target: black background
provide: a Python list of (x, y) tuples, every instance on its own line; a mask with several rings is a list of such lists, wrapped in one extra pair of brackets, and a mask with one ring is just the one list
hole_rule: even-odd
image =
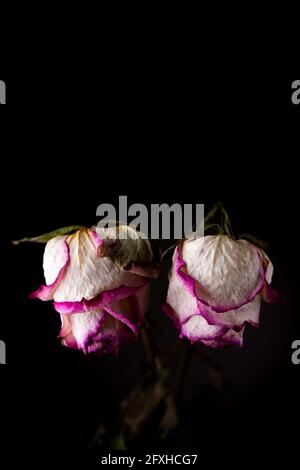
[[(229, 374), (231, 386), (215, 410), (205, 395), (195, 395), (200, 366), (195, 358), (192, 365), (187, 393), (196, 397), (187, 414), (195, 425), (195, 440), (201, 453), (211, 459), (210, 446), (214, 449), (214, 459), (224, 455), (232, 462), (253, 458), (276, 456), (292, 457), (297, 445), (297, 427), (299, 423), (300, 368), (291, 363), (291, 343), (300, 336), (297, 280), (298, 261), (299, 175), (298, 167), (299, 117), (300, 108), (291, 103), (291, 80), (269, 77), (230, 74), (206, 77), (182, 71), (148, 67), (133, 70), (128, 63), (119, 67), (83, 74), (42, 73), (1, 76), (7, 82), (7, 106), (1, 109), (1, 214), (2, 306), (0, 318), (0, 338), (7, 343), (7, 366), (0, 366), (2, 451), (8, 450), (9, 460), (34, 461), (42, 448), (44, 460), (54, 458), (76, 460), (85, 450), (102, 417), (109, 414), (111, 404), (129, 391), (135, 380), (133, 358), (142, 354), (141, 346), (135, 343), (122, 351), (119, 358), (85, 356), (62, 347), (56, 339), (59, 329), (59, 319), (49, 304), (27, 300), (28, 294), (42, 283), (42, 245), (12, 247), (9, 240), (37, 234), (71, 224), (92, 225), (96, 220), (96, 207), (103, 202), (117, 204), (119, 195), (128, 195), (128, 203), (205, 203), (206, 210), (219, 199), (228, 210), (235, 233), (250, 233), (268, 242), (270, 247), (268, 252), (275, 265), (274, 284), (285, 298), (281, 304), (262, 306), (260, 329), (247, 328), (243, 351), (233, 348), (211, 352)], [(166, 284), (154, 286), (151, 315), (163, 324), (163, 329), (173, 328), (157, 307)]]

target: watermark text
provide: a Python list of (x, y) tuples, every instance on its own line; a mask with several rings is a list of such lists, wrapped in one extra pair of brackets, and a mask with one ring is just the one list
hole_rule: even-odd
[[(159, 204), (151, 204), (150, 211), (146, 205), (140, 203), (136, 203), (128, 206), (127, 195), (119, 196), (119, 204), (117, 209), (113, 204), (106, 203), (99, 205), (96, 211), (96, 215), (101, 218), (97, 225), (98, 229), (105, 228), (115, 228), (117, 219), (120, 224), (128, 225), (139, 232), (141, 238), (157, 240), (158, 239), (180, 239), (190, 237), (198, 238), (204, 235), (204, 204), (185, 204), (173, 203), (171, 206), (165, 203)], [(128, 233), (124, 232), (120, 238), (126, 238)], [(134, 219), (129, 221), (129, 217)]]
[(292, 93), (291, 99), (293, 104), (295, 105), (299, 105), (300, 103), (300, 80), (294, 80), (292, 84), (292, 90), (294, 90)]
[(0, 80), (0, 104), (6, 104), (6, 86), (4, 81)]
[(6, 364), (6, 345), (4, 341), (0, 340), (0, 365), (2, 365)]

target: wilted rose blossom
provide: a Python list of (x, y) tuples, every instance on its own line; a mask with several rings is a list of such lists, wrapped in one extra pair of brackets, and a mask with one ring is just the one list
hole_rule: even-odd
[[(144, 315), (148, 307), (150, 283), (151, 277), (156, 277), (158, 271), (152, 263), (152, 252), (148, 240), (144, 240), (132, 228), (125, 226), (119, 226), (117, 238), (115, 229), (81, 229), (70, 235), (53, 237), (47, 244), (45, 248), (43, 266), (46, 283), (30, 296), (44, 300), (54, 300), (54, 308), (60, 313), (62, 325), (60, 336), (64, 345), (73, 348), (79, 349), (85, 352), (109, 352), (116, 353), (120, 344), (129, 340), (137, 335), (137, 327), (142, 323)], [(121, 239), (121, 233), (127, 235), (128, 239)]]
[(271, 281), (274, 267), (264, 251), (245, 240), (234, 240), (228, 236), (219, 235), (217, 236), (207, 236), (196, 239), (183, 241), (177, 247), (174, 254), (172, 269), (170, 275), (167, 301), (163, 309), (172, 318), (182, 337), (186, 337), (192, 342), (201, 342), (212, 347), (218, 347), (230, 344), (235, 344), (242, 346), (244, 329), (246, 322), (258, 327), (261, 299), (268, 301), (273, 301), (276, 295), (269, 285)]

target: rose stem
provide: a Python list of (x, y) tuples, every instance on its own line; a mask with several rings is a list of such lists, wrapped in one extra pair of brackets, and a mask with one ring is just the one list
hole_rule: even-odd
[(184, 391), (186, 379), (188, 374), (191, 361), (194, 349), (193, 345), (188, 342), (186, 342), (183, 352), (180, 358), (177, 370), (175, 381), (174, 390), (174, 394), (175, 402), (178, 409), (182, 400), (182, 396)]

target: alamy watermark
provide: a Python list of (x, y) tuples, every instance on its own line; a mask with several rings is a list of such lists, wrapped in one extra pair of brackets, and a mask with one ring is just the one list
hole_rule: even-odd
[(4, 81), (0, 80), (0, 104), (6, 104), (6, 86)]
[(299, 365), (300, 363), (300, 340), (295, 340), (292, 344), (292, 346), (291, 346), (294, 351), (292, 354), (291, 359), (293, 364), (295, 365)]
[(2, 363), (2, 365), (6, 364), (6, 345), (4, 341), (0, 340), (0, 366)]
[(299, 105), (300, 103), (300, 80), (294, 80), (292, 84), (292, 90), (294, 90), (292, 93), (291, 99), (293, 104), (295, 105)]
[[(128, 206), (127, 196), (123, 195), (119, 197), (119, 204), (117, 209), (112, 204), (106, 203), (99, 205), (96, 211), (96, 215), (101, 218), (97, 225), (98, 229), (109, 228), (115, 228), (117, 219), (120, 224), (128, 225), (132, 228), (140, 232), (141, 238), (148, 239), (180, 239), (190, 237), (198, 238), (204, 236), (204, 204), (182, 204), (176, 203), (169, 205), (165, 203), (159, 204), (150, 204), (150, 211), (147, 206), (140, 203), (136, 203)], [(128, 232), (120, 233), (120, 238), (127, 238)], [(129, 221), (133, 216), (134, 218)]]

